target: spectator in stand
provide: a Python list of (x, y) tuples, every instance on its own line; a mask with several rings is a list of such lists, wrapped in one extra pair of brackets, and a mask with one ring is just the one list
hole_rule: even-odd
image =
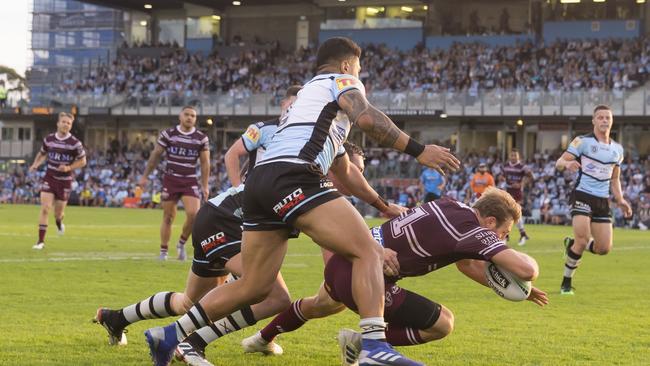
[(488, 172), (486, 163), (479, 163), (477, 171), (472, 178), (470, 184), (472, 192), (474, 195), (474, 199), (478, 199), (485, 190), (489, 187), (495, 185), (494, 177)]

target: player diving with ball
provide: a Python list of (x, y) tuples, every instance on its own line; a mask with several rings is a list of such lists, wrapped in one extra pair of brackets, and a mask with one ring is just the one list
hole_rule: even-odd
[[(406, 277), (422, 276), (454, 263), (460, 271), (473, 280), (488, 287), (485, 272), (486, 261), (490, 261), (525, 281), (534, 281), (538, 276), (540, 267), (532, 257), (509, 248), (504, 241), (514, 223), (520, 219), (522, 209), (507, 192), (494, 188), (489, 188), (472, 207), (450, 199), (444, 199), (428, 202), (378, 226), (371, 229), (372, 235), (384, 251), (394, 253), (384, 261), (385, 287), (385, 320), (388, 324), (386, 331), (387, 342), (393, 346), (407, 346), (425, 343), (443, 338), (452, 332), (454, 325), (454, 314), (446, 307), (397, 285), (397, 281)], [(357, 307), (352, 296), (351, 263), (336, 253), (327, 263), (324, 272), (325, 281), (315, 296), (300, 299), (296, 301), (259, 332), (243, 341), (245, 351), (250, 351), (250, 344), (257, 344), (261, 351), (268, 344), (274, 344), (273, 340), (278, 334), (296, 330), (309, 320), (328, 316), (340, 312), (346, 308), (356, 311)], [(349, 330), (342, 330), (338, 336), (343, 365), (356, 365), (359, 358), (363, 358), (360, 334)], [(547, 294), (533, 286), (527, 299), (540, 306), (548, 304)]]

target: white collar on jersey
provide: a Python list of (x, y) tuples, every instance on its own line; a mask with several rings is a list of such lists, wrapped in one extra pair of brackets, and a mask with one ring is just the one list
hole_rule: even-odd
[(71, 136), (71, 133), (68, 133), (61, 138), (59, 137), (58, 132), (55, 132), (54, 135), (55, 138), (60, 141), (63, 141), (67, 139)]
[(185, 135), (189, 135), (195, 132), (196, 130), (196, 129), (194, 126), (190, 132), (185, 132), (181, 130), (180, 124), (176, 126), (176, 128), (181, 134)]

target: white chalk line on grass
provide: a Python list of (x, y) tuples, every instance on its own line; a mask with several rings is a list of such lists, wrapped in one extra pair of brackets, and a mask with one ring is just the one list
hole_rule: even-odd
[[(158, 258), (154, 255), (146, 253), (113, 253), (103, 256), (96, 252), (82, 253), (72, 253), (54, 252), (49, 254), (53, 257), (41, 258), (20, 258), (0, 259), (0, 263), (25, 263), (48, 262), (88, 261), (125, 261), (129, 260), (138, 261), (158, 261)], [(650, 246), (628, 246), (615, 248), (614, 251), (626, 251), (649, 250)], [(562, 251), (546, 249), (548, 250), (532, 250), (526, 252), (531, 254), (554, 253), (558, 253)], [(322, 254), (287, 254), (287, 257), (320, 257)], [(286, 263), (282, 266), (297, 268), (306, 268), (308, 265), (304, 263)]]

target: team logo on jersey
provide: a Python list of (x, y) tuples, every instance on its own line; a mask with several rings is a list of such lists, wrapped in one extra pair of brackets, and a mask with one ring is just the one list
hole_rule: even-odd
[(207, 253), (216, 247), (221, 245), (225, 243), (226, 241), (226, 237), (224, 233), (223, 232), (219, 232), (219, 233), (212, 235), (201, 242), (201, 246), (204, 253)]
[(253, 126), (250, 126), (246, 131), (244, 135), (244, 136), (250, 140), (254, 143), (257, 143), (260, 137), (260, 131), (257, 127)]
[(334, 186), (332, 182), (328, 179), (322, 179), (320, 182), (320, 188), (332, 188)]
[(598, 152), (598, 146), (591, 146), (591, 152), (595, 154), (596, 153)]
[(284, 217), (289, 210), (305, 199), (305, 195), (300, 187), (293, 192), (285, 197), (282, 201), (278, 202), (273, 208), (274, 212), (280, 216), (280, 217)]
[(337, 78), (336, 81), (337, 87), (339, 91), (340, 91), (348, 87), (356, 85), (356, 80), (352, 78), (346, 77), (348, 78)]

